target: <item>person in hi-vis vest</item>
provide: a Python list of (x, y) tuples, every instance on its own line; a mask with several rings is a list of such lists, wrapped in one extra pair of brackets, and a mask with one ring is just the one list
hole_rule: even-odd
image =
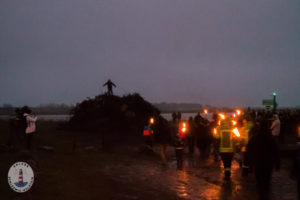
[(231, 119), (227, 118), (220, 122), (220, 125), (217, 129), (217, 133), (214, 135), (217, 140), (219, 140), (219, 151), (224, 167), (224, 172), (225, 176), (224, 178), (229, 181), (231, 174), (231, 165), (235, 149), (236, 144), (239, 140), (240, 135), (239, 134), (238, 130), (234, 126)]
[(243, 124), (241, 130), (241, 137), (240, 141), (241, 149), (241, 161), (242, 171), (242, 175), (246, 177), (248, 176), (249, 166), (249, 162), (247, 157), (246, 156), (246, 147), (248, 143), (251, 136), (250, 133), (253, 127), (254, 126), (252, 121), (251, 120), (243, 119)]

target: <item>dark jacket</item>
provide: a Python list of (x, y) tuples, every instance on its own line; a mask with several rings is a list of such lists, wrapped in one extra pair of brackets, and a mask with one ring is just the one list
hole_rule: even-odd
[(247, 155), (251, 164), (256, 168), (272, 169), (274, 167), (278, 169), (280, 165), (279, 150), (277, 145), (275, 141), (271, 135), (267, 132), (263, 132), (263, 130), (260, 130), (259, 133), (254, 136), (250, 139), (248, 144), (247, 147)]

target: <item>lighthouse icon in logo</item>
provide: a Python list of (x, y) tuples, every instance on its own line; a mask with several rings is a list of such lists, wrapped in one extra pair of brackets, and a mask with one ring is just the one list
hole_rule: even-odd
[(23, 171), (21, 168), (19, 171), (19, 181), (13, 184), (17, 185), (16, 186), (21, 188), (26, 186), (28, 183), (29, 182), (23, 182)]
[(8, 175), (8, 181), (9, 185), (15, 192), (22, 193), (27, 192), (32, 186), (34, 182), (34, 173), (31, 167), (28, 163), (24, 162), (18, 162), (14, 164), (13, 164), (9, 170)]

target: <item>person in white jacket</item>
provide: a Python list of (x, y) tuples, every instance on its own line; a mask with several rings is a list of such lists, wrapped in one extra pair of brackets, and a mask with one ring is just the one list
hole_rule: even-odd
[(31, 110), (28, 110), (28, 111), (24, 113), (24, 117), (26, 117), (27, 126), (25, 130), (26, 136), (26, 146), (29, 151), (31, 147), (32, 135), (36, 130), (36, 124), (35, 124), (37, 120), (37, 116), (31, 115), (29, 114), (31, 114)]
[(275, 140), (278, 146), (279, 142), (280, 126), (280, 122), (279, 117), (276, 113), (275, 115), (274, 113), (273, 120), (272, 124), (270, 128), (271, 129), (272, 135)]

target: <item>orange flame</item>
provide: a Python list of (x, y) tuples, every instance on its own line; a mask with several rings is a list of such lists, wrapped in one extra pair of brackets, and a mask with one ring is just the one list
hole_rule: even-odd
[(225, 119), (225, 115), (220, 113), (219, 112), (219, 116), (224, 120)]
[(185, 122), (184, 123), (183, 121), (181, 130), (183, 133), (186, 132), (187, 128), (187, 126)]
[(150, 124), (154, 124), (154, 118), (150, 118)]
[(233, 120), (232, 121), (233, 126), (235, 126), (237, 123), (237, 121)]
[(235, 112), (233, 115), (234, 119), (236, 116)]
[(217, 133), (217, 131), (215, 127), (213, 130), (213, 134), (216, 135)]
[(237, 115), (240, 115), (241, 114), (241, 110), (237, 109), (239, 110), (236, 110)]
[(221, 121), (219, 119), (218, 123), (219, 127), (221, 125)]
[(208, 114), (208, 110), (206, 109), (204, 109), (204, 113), (207, 114)]
[(236, 129), (232, 129), (234, 130), (232, 132), (236, 135), (234, 136), (240, 137), (240, 134), (237, 128), (234, 128)]

